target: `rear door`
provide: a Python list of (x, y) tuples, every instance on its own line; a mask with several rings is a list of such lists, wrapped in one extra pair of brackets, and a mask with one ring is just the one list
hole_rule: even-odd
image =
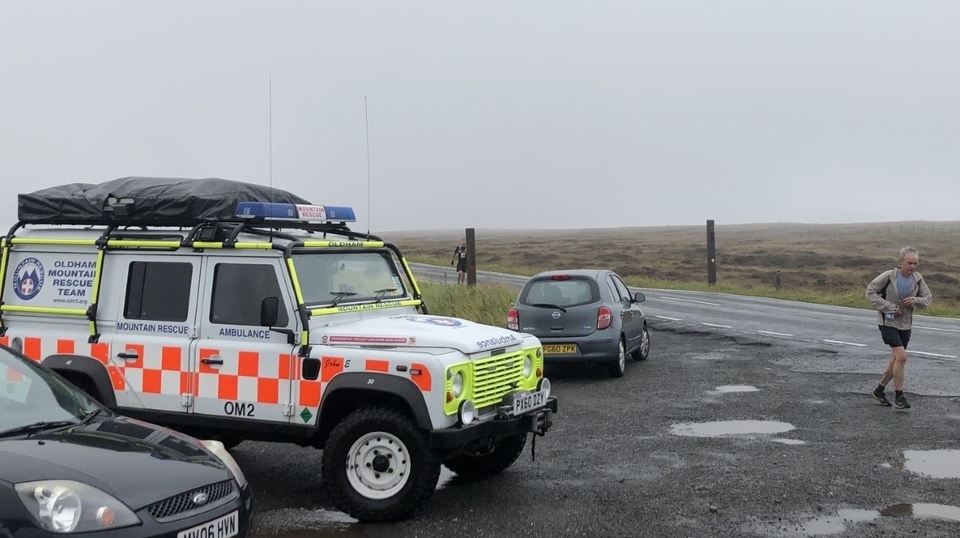
[[(133, 256), (122, 255), (108, 256), (105, 261), (105, 272), (125, 275), (125, 286), (112, 339), (111, 378), (119, 406), (171, 412), (189, 412), (190, 396), (193, 390), (192, 364), (189, 350), (196, 337), (197, 298), (199, 291), (199, 257), (144, 253)], [(107, 337), (111, 328), (105, 323), (104, 332)]]
[(627, 340), (627, 346), (628, 350), (632, 349), (639, 345), (642, 334), (642, 328), (643, 322), (640, 307), (634, 302), (629, 290), (619, 277), (618, 275), (610, 273), (608, 277), (612, 283), (620, 300), (621, 310), (621, 317), (623, 325), (622, 330)]
[(530, 280), (518, 297), (520, 330), (541, 337), (586, 336), (596, 330), (599, 289), (595, 281), (587, 277), (575, 275), (555, 275), (551, 278)]

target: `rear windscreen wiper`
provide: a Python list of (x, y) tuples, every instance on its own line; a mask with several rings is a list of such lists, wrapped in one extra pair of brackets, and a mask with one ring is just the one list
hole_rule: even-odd
[(43, 422), (38, 422), (10, 429), (0, 432), (0, 437), (6, 437), (32, 433), (71, 426), (75, 426), (79, 423), (75, 421), (45, 421)]
[(552, 308), (557, 309), (565, 313), (566, 313), (566, 309), (558, 305), (543, 303), (536, 303), (528, 305), (533, 307), (548, 308)]

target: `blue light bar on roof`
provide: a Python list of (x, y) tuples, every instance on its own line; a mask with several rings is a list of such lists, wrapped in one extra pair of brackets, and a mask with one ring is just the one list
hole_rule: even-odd
[(331, 206), (309, 205), (282, 203), (254, 202), (238, 202), (235, 214), (238, 218), (285, 220), (316, 222), (356, 222), (355, 211), (351, 207), (337, 206)]

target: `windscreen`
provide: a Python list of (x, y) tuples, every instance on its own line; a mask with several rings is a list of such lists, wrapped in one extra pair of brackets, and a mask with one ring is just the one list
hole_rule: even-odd
[(521, 293), (520, 301), (522, 304), (535, 305), (540, 304), (561, 307), (565, 308), (583, 304), (589, 304), (599, 300), (599, 291), (595, 281), (584, 278), (575, 277), (563, 279), (546, 279), (530, 281)]
[(389, 251), (358, 252), (354, 251), (331, 251), (293, 254), (293, 259), (305, 304), (315, 306), (389, 300), (395, 300), (406, 296), (406, 288)]

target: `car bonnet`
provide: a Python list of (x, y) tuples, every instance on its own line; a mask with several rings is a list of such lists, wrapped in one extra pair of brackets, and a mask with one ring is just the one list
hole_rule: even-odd
[[(196, 446), (193, 441), (167, 430), (127, 419), (109, 419), (74, 428), (19, 438), (0, 439), (0, 479), (14, 483), (42, 480), (73, 480), (93, 486), (115, 497), (135, 511), (168, 497), (231, 478), (231, 474), (219, 459)], [(139, 436), (145, 431), (152, 431), (145, 440)], [(122, 434), (122, 430), (140, 433), (136, 435)]]

